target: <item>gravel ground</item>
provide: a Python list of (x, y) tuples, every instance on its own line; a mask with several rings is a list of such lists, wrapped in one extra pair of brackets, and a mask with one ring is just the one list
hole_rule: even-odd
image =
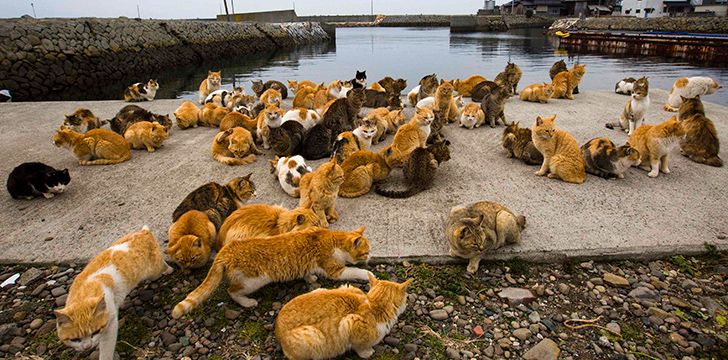
[[(726, 322), (728, 303), (728, 252), (720, 253), (710, 247), (708, 256), (697, 258), (678, 256), (651, 262), (570, 262), (561, 264), (537, 265), (518, 260), (483, 263), (475, 276), (468, 275), (463, 266), (415, 264), (406, 261), (397, 265), (376, 265), (369, 268), (381, 278), (401, 281), (407, 278), (416, 279), (410, 289), (407, 309), (391, 332), (375, 349), (374, 359), (657, 359), (728, 359), (728, 328)], [(341, 284), (327, 281), (309, 285), (302, 281), (267, 286), (253, 296), (261, 302), (256, 309), (243, 309), (229, 298), (223, 286), (199, 309), (176, 322), (169, 315), (172, 307), (206, 276), (203, 270), (190, 273), (176, 272), (153, 283), (145, 283), (131, 293), (122, 307), (117, 351), (121, 359), (279, 359), (283, 357), (273, 333), (274, 320), (280, 307), (295, 296), (321, 286), (330, 288)], [(68, 287), (82, 266), (71, 264), (67, 266), (32, 267), (11, 265), (0, 267), (0, 281), (20, 273), (18, 283), (0, 289), (0, 358), (33, 358), (72, 359), (89, 358), (89, 353), (75, 353), (58, 342), (52, 310), (64, 304)], [(342, 358), (356, 359), (351, 352)]]

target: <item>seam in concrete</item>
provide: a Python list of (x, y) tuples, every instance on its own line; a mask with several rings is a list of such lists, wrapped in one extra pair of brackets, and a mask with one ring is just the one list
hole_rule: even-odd
[(265, 31), (258, 23), (255, 23), (255, 28), (257, 29), (272, 42), (278, 47), (280, 47), (280, 46), (273, 36), (272, 36)]

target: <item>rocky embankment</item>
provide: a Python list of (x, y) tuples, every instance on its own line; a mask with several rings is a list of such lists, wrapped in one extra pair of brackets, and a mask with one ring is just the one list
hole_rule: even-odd
[(653, 31), (680, 32), (707, 33), (724, 34), (728, 33), (728, 18), (724, 17), (667, 17), (647, 18), (625, 17), (601, 17), (597, 18), (590, 18), (580, 19), (574, 18), (557, 20), (550, 28), (550, 31), (597, 30)]

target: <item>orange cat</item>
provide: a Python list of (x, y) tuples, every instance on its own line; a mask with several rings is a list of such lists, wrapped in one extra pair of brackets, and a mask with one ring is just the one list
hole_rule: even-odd
[(469, 103), (463, 108), (459, 123), (459, 126), (471, 129), (479, 127), (485, 123), (485, 114), (479, 103)]
[(162, 147), (164, 142), (168, 137), (167, 129), (156, 121), (152, 123), (146, 121), (142, 121), (133, 124), (127, 128), (123, 136), (130, 145), (132, 149), (145, 149), (149, 152), (153, 152), (158, 148)]
[(480, 75), (473, 75), (464, 80), (457, 79), (453, 82), (454, 90), (464, 97), (468, 97), (472, 96), (472, 91), (475, 86), (480, 83), (486, 81), (486, 78)]
[(256, 160), (256, 156), (261, 154), (254, 143), (251, 133), (245, 129), (240, 127), (236, 127), (218, 133), (213, 140), (211, 148), (213, 158), (218, 161), (228, 165), (244, 165), (252, 163)]
[(273, 88), (269, 88), (262, 93), (260, 97), (260, 101), (262, 104), (269, 105), (274, 104), (280, 107), (282, 102), (282, 97), (281, 92)]
[(316, 84), (313, 82), (308, 80), (298, 81), (292, 80), (288, 80), (288, 86), (295, 95), (296, 92), (304, 87), (310, 87), (315, 88)]
[(406, 288), (413, 280), (408, 280), (401, 284), (377, 279), (371, 274), (369, 278), (370, 289), (368, 294), (347, 284), (332, 290), (318, 289), (296, 297), (284, 305), (275, 321), (275, 334), (286, 357), (293, 360), (334, 358), (352, 349), (362, 358), (369, 358), (374, 352), (373, 346), (377, 344), (388, 334), (407, 306), (407, 297)]
[(373, 90), (380, 92), (386, 92), (386, 89), (379, 84), (378, 82), (375, 82), (370, 85), (370, 89)]
[(197, 210), (190, 210), (182, 215), (177, 221), (172, 224), (168, 231), (168, 246), (166, 252), (174, 262), (184, 269), (203, 267), (210, 258), (211, 248), (215, 241), (217, 232), (215, 226), (209, 219), (205, 213)]
[(378, 144), (386, 139), (387, 134), (395, 134), (398, 128), (404, 123), (405, 117), (403, 109), (398, 109), (390, 110), (384, 107), (380, 107), (369, 112), (364, 118), (365, 121), (372, 119), (377, 123), (377, 132), (372, 141), (373, 144)]
[(208, 77), (202, 81), (199, 87), (199, 103), (203, 104), (208, 95), (214, 91), (219, 90), (221, 86), (221, 72), (208, 71)]
[(556, 115), (546, 117), (538, 116), (532, 130), (532, 141), (537, 150), (542, 153), (544, 159), (540, 170), (536, 172), (536, 176), (542, 176), (548, 174), (548, 178), (553, 178), (560, 179), (566, 182), (580, 184), (584, 182), (586, 178), (584, 158), (579, 146), (574, 138), (567, 132), (555, 127), (555, 123)]
[(281, 206), (262, 204), (249, 204), (241, 207), (232, 213), (221, 226), (217, 243), (218, 250), (231, 241), (260, 237), (278, 235), (289, 232), (302, 230), (314, 226), (320, 226), (320, 220), (312, 210), (307, 208), (298, 208), (290, 210)]
[(192, 101), (185, 101), (175, 110), (174, 115), (176, 119), (177, 125), (180, 129), (186, 129), (192, 127), (197, 127), (199, 122), (200, 110)]
[(648, 176), (653, 178), (658, 176), (661, 171), (666, 174), (670, 173), (669, 164), (669, 153), (680, 146), (680, 141), (684, 139), (686, 134), (685, 130), (677, 118), (673, 116), (669, 119), (657, 125), (643, 125), (636, 129), (628, 138), (629, 144), (638, 151), (641, 157), (641, 163), (639, 167), (644, 170), (649, 171)]
[(203, 126), (214, 127), (219, 127), (224, 117), (230, 112), (227, 108), (219, 106), (213, 103), (208, 103), (203, 106), (200, 111), (199, 116), (199, 125)]
[(415, 116), (410, 121), (399, 128), (396, 133), (392, 144), (389, 148), (388, 162), (394, 167), (401, 167), (411, 152), (418, 147), (425, 147), (428, 138), (430, 134), (430, 126), (435, 117), (433, 111), (427, 108), (417, 108)]
[(355, 152), (342, 163), (342, 168), (344, 171), (344, 181), (339, 188), (339, 196), (346, 198), (352, 198), (362, 196), (366, 194), (371, 190), (373, 183), (386, 179), (392, 171), (385, 155), (390, 149), (386, 148), (378, 153), (374, 153), (367, 150), (362, 150)]
[(542, 84), (533, 84), (528, 86), (521, 91), (520, 96), (520, 100), (525, 101), (537, 102), (544, 103), (548, 103), (548, 99), (551, 98), (554, 92), (554, 88), (552, 84), (544, 83)]
[(82, 134), (77, 133), (69, 129), (61, 129), (57, 131), (53, 138), (54, 144), (58, 147), (64, 147), (71, 150), (78, 159), (80, 165), (104, 165), (123, 163), (131, 158), (130, 145), (122, 136), (110, 130), (104, 129), (94, 129)]
[(176, 319), (188, 313), (210, 297), (226, 275), (229, 285), (228, 292), (233, 300), (244, 307), (253, 307), (257, 305), (257, 301), (246, 296), (269, 283), (289, 281), (304, 278), (310, 281), (314, 280), (317, 273), (332, 279), (345, 280), (366, 280), (371, 273), (366, 270), (346, 266), (347, 263), (354, 263), (369, 260), (369, 243), (367, 238), (363, 236), (364, 227), (352, 232), (337, 232), (319, 228), (315, 228), (274, 236), (249, 239), (245, 241), (234, 241), (224, 246), (217, 255), (205, 280), (182, 301), (175, 306), (171, 316)]
[(458, 110), (453, 98), (453, 93), (454, 89), (453, 85), (449, 82), (442, 80), (435, 92), (434, 99), (434, 109), (439, 110), (441, 114), (444, 114), (448, 124), (457, 121)]
[(244, 128), (250, 132), (257, 131), (257, 119), (252, 119), (248, 116), (234, 111), (229, 113), (224, 117), (220, 123), (220, 131), (225, 131), (232, 128), (236, 127), (240, 127)]
[(585, 73), (585, 64), (575, 64), (570, 70), (558, 73), (553, 79), (553, 91), (552, 98), (564, 98), (573, 100), (573, 89), (579, 85), (581, 79)]
[(323, 227), (328, 227), (329, 223), (338, 221), (338, 214), (335, 209), (335, 204), (340, 186), (344, 180), (344, 171), (336, 162), (334, 157), (331, 160), (321, 165), (314, 171), (303, 175), (300, 181), (300, 196), (299, 207), (308, 208), (314, 211), (318, 217)]
[[(256, 133), (258, 137), (262, 141), (264, 149), (270, 149), (270, 146), (268, 142), (268, 138), (270, 131), (270, 127), (280, 127), (282, 122), (282, 118), (286, 112), (281, 109), (275, 103), (267, 106), (264, 110), (259, 113), (256, 119)], [(302, 89), (298, 92), (300, 93), (306, 91)]]
[(116, 241), (108, 248), (100, 253), (88, 263), (84, 269), (74, 280), (69, 290), (65, 307), (55, 311), (57, 322), (57, 332), (59, 340), (77, 351), (86, 351), (98, 347), (100, 360), (113, 360), (118, 330), (119, 308), (128, 294), (141, 282), (147, 280), (155, 280), (161, 276), (171, 273), (173, 269), (164, 262), (158, 243), (146, 226), (140, 231), (128, 234)]
[(295, 94), (292, 105), (293, 107), (309, 109), (315, 109), (315, 102), (316, 94), (321, 90), (325, 90), (325, 86), (323, 82), (317, 86), (311, 87), (306, 86), (299, 89)]

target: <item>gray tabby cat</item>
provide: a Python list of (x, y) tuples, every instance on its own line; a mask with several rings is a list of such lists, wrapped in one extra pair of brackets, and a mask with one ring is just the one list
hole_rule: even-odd
[(225, 185), (221, 185), (215, 182), (211, 182), (201, 186), (187, 195), (174, 211), (172, 222), (177, 221), (182, 215), (191, 210), (197, 210), (206, 213), (208, 217), (218, 231), (226, 218), (233, 212), (243, 205), (246, 201), (255, 196), (255, 185), (250, 179), (252, 173), (242, 177), (237, 177), (233, 179)]
[(510, 86), (499, 85), (483, 98), (481, 104), (481, 108), (486, 116), (486, 120), (489, 124), (491, 128), (495, 128), (498, 120), (500, 119), (504, 125), (507, 125), (504, 113), (504, 109), (505, 103), (510, 96)]

